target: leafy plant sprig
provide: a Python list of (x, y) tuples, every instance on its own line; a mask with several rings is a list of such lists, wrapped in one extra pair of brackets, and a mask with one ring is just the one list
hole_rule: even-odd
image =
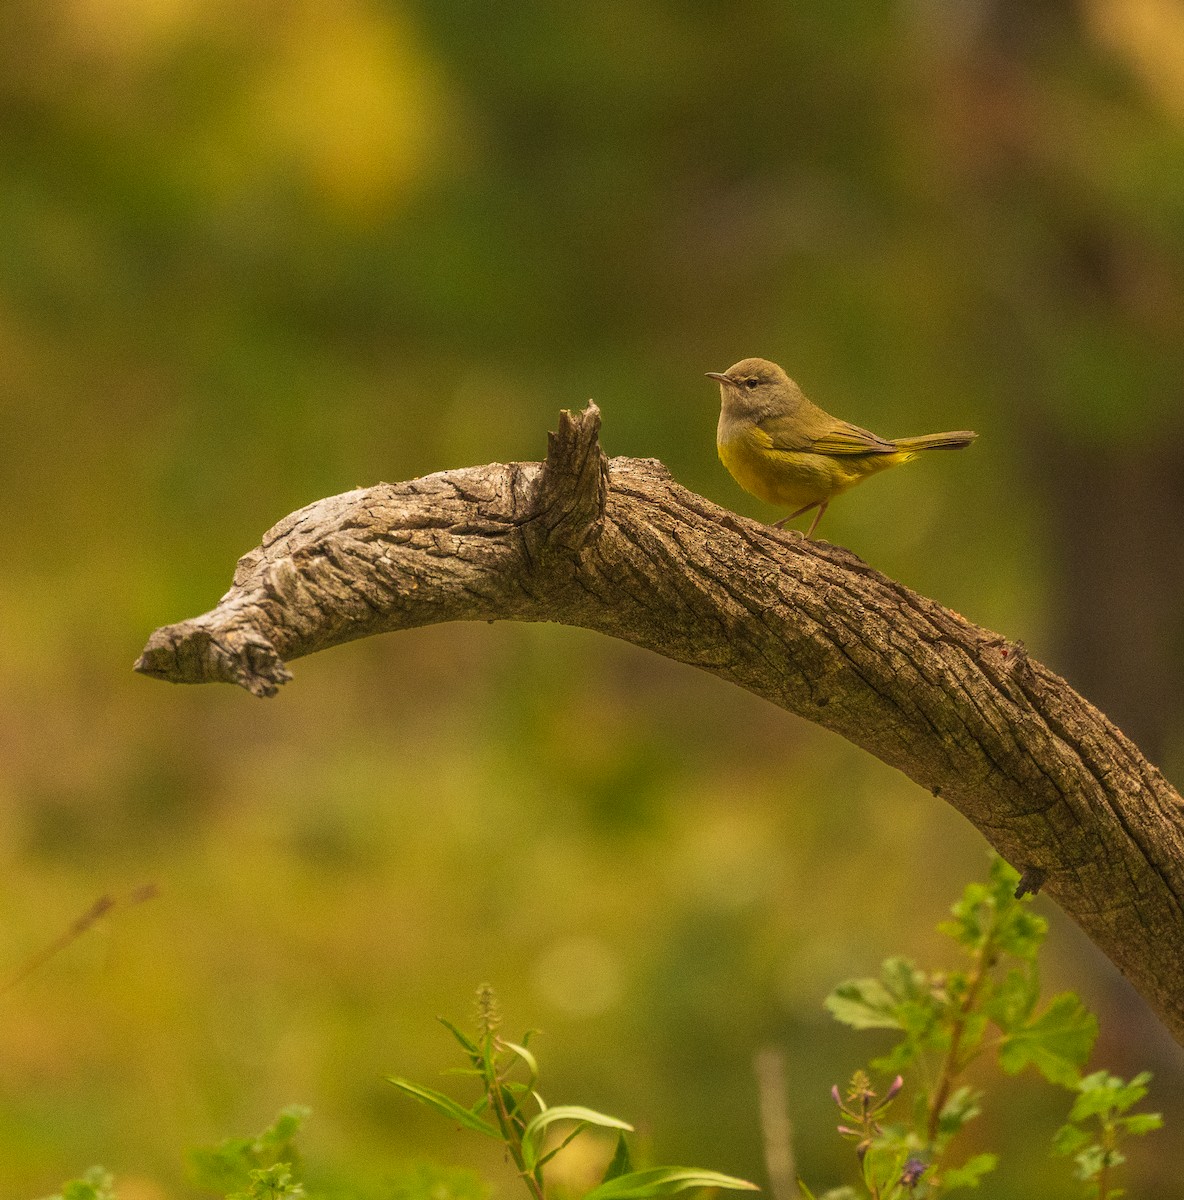
[(1087, 1195), (1102, 1200), (1114, 1200), (1125, 1193), (1115, 1186), (1112, 1172), (1126, 1160), (1119, 1146), (1127, 1137), (1147, 1134), (1162, 1127), (1162, 1116), (1158, 1113), (1136, 1113), (1124, 1115), (1147, 1094), (1150, 1072), (1142, 1072), (1127, 1082), (1102, 1070), (1081, 1079), (1077, 1085), (1077, 1096), (1070, 1111), (1068, 1123), (1060, 1128), (1053, 1139), (1053, 1154), (1073, 1157), (1077, 1165), (1077, 1178), (1090, 1185)]
[(188, 1157), (194, 1182), (199, 1189), (227, 1196), (227, 1200), (303, 1200), (305, 1192), (301, 1177), (301, 1160), (294, 1141), (310, 1110), (302, 1106), (291, 1105), (281, 1111), (270, 1126), (255, 1137), (237, 1137), (226, 1139), (217, 1145), (191, 1150)]
[[(502, 1142), (533, 1200), (547, 1200), (545, 1167), (559, 1152), (592, 1128), (617, 1132), (616, 1150), (600, 1183), (585, 1193), (582, 1200), (646, 1200), (692, 1189), (758, 1190), (753, 1183), (702, 1168), (660, 1167), (634, 1171), (625, 1136), (633, 1127), (620, 1119), (577, 1105), (548, 1106), (538, 1091), (539, 1069), (537, 1059), (528, 1047), (529, 1033), (517, 1044), (497, 1034), (500, 1019), (492, 990), (485, 984), (478, 991), (478, 1032), (474, 1039), (445, 1018), (439, 1018), (463, 1049), (470, 1066), (457, 1072), (478, 1079), (482, 1095), (468, 1107), (441, 1092), (400, 1077), (388, 1079), (395, 1087), (461, 1126)], [(560, 1129), (563, 1136), (552, 1140)]]
[[(1097, 1021), (1073, 992), (1063, 992), (1041, 1006), (1037, 955), (1048, 924), (1028, 907), (1031, 897), (1017, 895), (1018, 873), (996, 857), (987, 882), (970, 884), (939, 928), (961, 947), (969, 963), (947, 972), (925, 972), (901, 956), (885, 960), (879, 977), (844, 981), (825, 1002), (835, 1019), (857, 1029), (883, 1028), (899, 1031), (901, 1037), (886, 1055), (872, 1061), (873, 1070), (895, 1079), (884, 1099), (874, 1103), (868, 1075), (856, 1072), (844, 1101), (834, 1091), (845, 1121), (838, 1132), (855, 1141), (864, 1188), (872, 1200), (892, 1200), (897, 1196), (938, 1197), (961, 1187), (976, 1186), (997, 1164), (996, 1155), (982, 1152), (955, 1166), (948, 1161), (952, 1141), (980, 1111), (984, 1093), (963, 1081), (970, 1066), (989, 1056), (1005, 1074), (1016, 1074), (1031, 1064), (1050, 1082), (1079, 1091), (1070, 1125), (1058, 1134), (1058, 1152), (1078, 1155), (1079, 1177), (1112, 1189), (1089, 1194), (1115, 1197), (1107, 1173), (1123, 1159), (1116, 1146), (1120, 1137), (1158, 1127), (1140, 1115), (1124, 1118), (1117, 1101), (1133, 1104), (1145, 1093), (1145, 1076), (1107, 1092), (1112, 1108), (1105, 1108), (1103, 1085), (1082, 1080), (1080, 1073), (1097, 1037)], [(880, 1119), (907, 1079), (912, 1096), (911, 1119), (896, 1124)], [(1094, 1142), (1078, 1122), (1095, 1115), (1101, 1125)], [(1120, 1088), (1142, 1089), (1137, 1096)]]
[(80, 1176), (65, 1183), (60, 1192), (45, 1200), (116, 1200), (114, 1189), (114, 1177), (101, 1166), (92, 1166)]
[[(310, 1110), (293, 1104), (282, 1110), (271, 1125), (256, 1136), (229, 1138), (216, 1145), (191, 1150), (188, 1157), (195, 1186), (231, 1200), (304, 1200), (306, 1194), (301, 1178), (301, 1164), (294, 1140)], [(101, 1166), (95, 1166), (63, 1185), (60, 1192), (45, 1200), (117, 1200), (114, 1177)]]

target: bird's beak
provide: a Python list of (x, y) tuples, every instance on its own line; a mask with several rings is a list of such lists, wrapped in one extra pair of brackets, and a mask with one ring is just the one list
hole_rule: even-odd
[(706, 372), (706, 377), (713, 379), (723, 384), (731, 384), (733, 381), (730, 376), (725, 373), (711, 372)]

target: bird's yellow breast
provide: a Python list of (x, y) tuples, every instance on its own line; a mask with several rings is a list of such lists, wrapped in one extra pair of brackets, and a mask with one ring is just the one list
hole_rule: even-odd
[(828, 455), (812, 451), (792, 451), (773, 448), (769, 435), (753, 424), (717, 439), (717, 451), (722, 462), (743, 489), (770, 504), (795, 509), (828, 500), (846, 490), (868, 475), (906, 460), (911, 454)]

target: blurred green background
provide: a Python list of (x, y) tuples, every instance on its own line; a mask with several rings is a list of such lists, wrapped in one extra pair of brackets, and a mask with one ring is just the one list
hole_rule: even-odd
[[(391, 1071), (431, 1082), (455, 1060), (435, 1013), (465, 1018), (482, 979), (498, 987), (511, 1033), (538, 1026), (549, 1101), (592, 1104), (640, 1123), (653, 1156), (763, 1178), (751, 1056), (766, 1043), (785, 1050), (800, 1169), (819, 1188), (838, 1181), (849, 1160), (828, 1095), (877, 1045), (833, 1027), (820, 1002), (831, 985), (897, 951), (934, 966), (947, 951), (931, 928), (986, 859), (982, 838), (939, 801), (846, 743), (716, 680), (606, 639), (558, 627), (446, 626), (355, 644), (296, 664), (296, 681), (267, 704), (231, 688), (167, 688), (129, 670), (150, 630), (213, 606), (240, 555), (291, 508), (353, 486), (493, 460), (539, 459), (559, 408), (599, 402), (607, 452), (661, 457), (681, 483), (763, 521), (778, 516), (741, 493), (714, 458), (717, 388), (702, 376), (754, 353), (780, 361), (825, 408), (889, 436), (976, 427), (974, 450), (893, 471), (832, 506), (821, 533), (976, 621), (1020, 639), (1090, 696), (1179, 782), (1184, 773), (1184, 11), (1175, 0), (517, 0), (2, 0), (0, 46), (0, 975), (11, 974), (105, 892), (122, 899), (151, 881), (159, 899), (126, 905), (0, 999), (0, 1199), (41, 1195), (95, 1160), (118, 1172), (124, 1200), (187, 1195), (181, 1148), (262, 1127), (283, 1103), (309, 1103), (308, 1156), (376, 1184), (411, 1157), (470, 1162), (514, 1195), (504, 1164), (380, 1082)], [(1170, 1126), (1131, 1162), (1132, 1195), (1176, 1197), (1184, 1123), (1184, 1058), (1107, 962), (1042, 898), (1052, 925), (1047, 985), (1078, 988), (1103, 1022), (1095, 1064), (1126, 1074), (1150, 1066)], [(1068, 1103), (1036, 1081), (1000, 1092), (973, 1136), (1005, 1156), (992, 1197), (1076, 1196), (1046, 1146)]]

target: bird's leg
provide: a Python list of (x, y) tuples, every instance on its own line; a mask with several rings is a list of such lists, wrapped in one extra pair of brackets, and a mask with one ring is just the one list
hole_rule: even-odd
[(783, 529), (786, 524), (801, 515), (820, 504), (820, 510), (811, 527), (811, 533), (816, 525), (827, 502), (813, 502), (802, 507), (785, 517), (776, 521), (771, 523), (773, 528)]
[(812, 538), (815, 530), (827, 508), (829, 501), (822, 501), (819, 505), (816, 513), (806, 535), (808, 539)]

